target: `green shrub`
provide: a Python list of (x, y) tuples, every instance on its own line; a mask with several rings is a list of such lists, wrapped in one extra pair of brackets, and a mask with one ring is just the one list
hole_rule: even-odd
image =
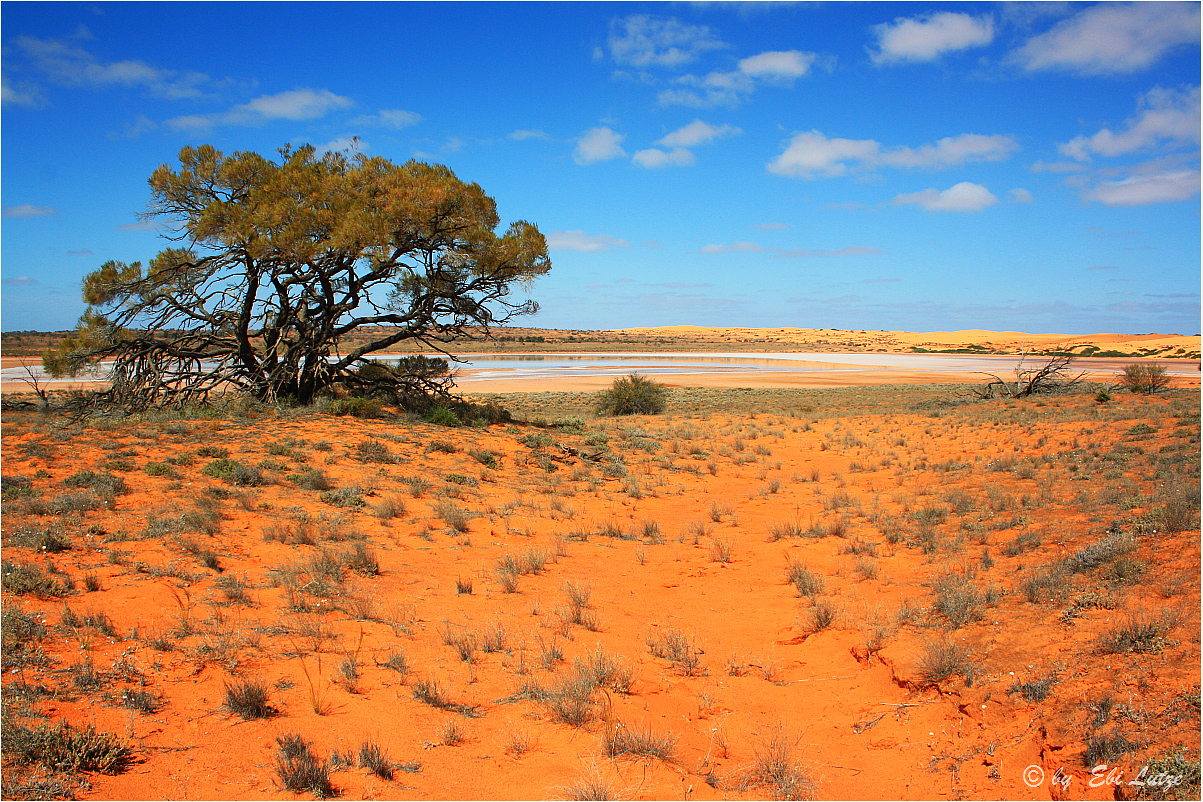
[(1152, 395), (1168, 386), (1170, 379), (1162, 365), (1134, 363), (1126, 366), (1118, 379), (1119, 384), (1133, 393)]
[(461, 420), (455, 411), (446, 407), (436, 406), (429, 411), (425, 417), (426, 421), (433, 424), (450, 427), (457, 427), (461, 425)]
[(330, 413), (337, 416), (349, 416), (359, 418), (373, 418), (381, 416), (382, 402), (378, 399), (354, 397), (333, 400), (329, 407)]
[(213, 461), (201, 469), (201, 473), (220, 479), (230, 484), (241, 486), (251, 486), (262, 485), (267, 483), (260, 469), (246, 465), (236, 460), (221, 458)]
[(98, 731), (91, 725), (83, 729), (75, 729), (64, 721), (56, 725), (40, 724), (33, 728), (13, 724), (6, 721), (3, 730), (3, 749), (6, 759), (22, 765), (39, 764), (49, 771), (72, 772), (96, 772), (110, 774), (118, 773), (130, 762), (132, 755), (131, 749), (111, 733)]
[(663, 386), (637, 374), (617, 378), (610, 388), (599, 393), (595, 407), (598, 414), (611, 416), (639, 414), (659, 414), (664, 411), (667, 401), (667, 389)]

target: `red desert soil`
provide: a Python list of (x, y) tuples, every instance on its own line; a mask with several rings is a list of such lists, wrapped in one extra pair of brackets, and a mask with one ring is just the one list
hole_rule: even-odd
[[(400, 416), (366, 419), (266, 408), (201, 417), (152, 416), (73, 423), (32, 412), (3, 415), (5, 797), (68, 779), (9, 742), (52, 721), (109, 732), (132, 750), (124, 771), (74, 774), (80, 799), (293, 799), (279, 772), (280, 737), (299, 733), (341, 797), (439, 799), (635, 798), (1098, 799), (1134, 796), (1139, 787), (1090, 784), (1094, 764), (1121, 765), (1126, 783), (1144, 766), (1194, 769), (1194, 787), (1169, 792), (1198, 795), (1200, 638), (1199, 411), (1197, 388), (1097, 402), (1091, 394), (957, 404), (940, 388), (857, 388), (802, 391), (676, 391), (666, 416), (557, 421), (556, 409), (583, 409), (587, 395), (513, 396), (514, 408), (551, 423), (448, 428)], [(266, 717), (243, 719), (230, 694), (257, 687), (266, 692)], [(368, 741), (385, 753), (380, 775), (361, 765)]]

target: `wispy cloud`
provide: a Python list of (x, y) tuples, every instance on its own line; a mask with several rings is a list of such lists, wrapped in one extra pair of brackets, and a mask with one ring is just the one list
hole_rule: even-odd
[(335, 110), (348, 108), (354, 105), (354, 101), (324, 89), (320, 90), (304, 88), (257, 97), (245, 104), (235, 106), (226, 112), (206, 115), (190, 115), (173, 118), (166, 121), (167, 125), (178, 130), (196, 130), (219, 126), (254, 126), (277, 120), (302, 121), (318, 119)]
[(19, 286), (34, 286), (40, 284), (37, 280), (28, 276), (23, 275), (10, 278), (3, 278), (4, 285)]
[(740, 60), (735, 71), (713, 71), (702, 77), (690, 74), (677, 77), (674, 82), (679, 88), (663, 90), (657, 97), (661, 105), (682, 105), (701, 108), (723, 105), (734, 106), (763, 84), (791, 85), (797, 79), (808, 75), (816, 64), (831, 66), (834, 60), (813, 52), (795, 51), (769, 51)]
[(994, 36), (993, 20), (989, 15), (977, 17), (962, 13), (938, 12), (917, 17), (896, 19), (894, 22), (873, 26), (878, 40), (878, 49), (870, 52), (872, 60), (879, 65), (901, 62), (923, 62), (936, 60), (946, 53), (991, 44)]
[(860, 246), (850, 246), (839, 249), (833, 250), (792, 249), (779, 252), (775, 254), (775, 258), (808, 258), (850, 256), (881, 255), (887, 253), (879, 248)]
[(139, 60), (105, 61), (97, 58), (79, 45), (61, 40), (43, 39), (26, 35), (17, 37), (12, 43), (13, 51), (25, 59), (29, 69), (43, 79), (59, 85), (92, 88), (126, 87), (143, 89), (153, 96), (172, 99), (200, 97), (215, 87), (215, 83), (205, 73), (160, 68)]
[(742, 130), (737, 127), (726, 124), (717, 127), (696, 119), (691, 123), (659, 139), (655, 144), (671, 147), (681, 147), (686, 148), (698, 146), (719, 138), (741, 134)]
[(706, 254), (720, 254), (734, 252), (766, 252), (770, 250), (753, 242), (734, 242), (730, 244), (712, 244), (704, 246), (699, 249), (699, 253)]
[(413, 112), (397, 109), (387, 109), (371, 115), (362, 115), (350, 120), (348, 124), (354, 126), (367, 126), (389, 128), (399, 130), (415, 125), (423, 121), (422, 115)]
[(945, 138), (916, 148), (901, 146), (885, 149), (875, 140), (856, 140), (828, 137), (817, 131), (794, 134), (783, 152), (768, 165), (768, 170), (776, 174), (808, 179), (843, 175), (851, 169), (878, 167), (941, 169), (972, 162), (993, 162), (1005, 160), (1020, 146), (1011, 136), (967, 134)]
[(686, 166), (694, 164), (696, 160), (692, 152), (684, 148), (676, 148), (670, 151), (654, 148), (637, 151), (632, 158), (633, 162), (645, 168), (653, 169), (672, 165), (679, 166)]
[(549, 250), (588, 252), (605, 252), (617, 247), (629, 247), (630, 243), (624, 240), (606, 235), (589, 235), (580, 230), (571, 230), (567, 231), (552, 231), (546, 237)]
[(1176, 47), (1198, 43), (1200, 39), (1200, 11), (1198, 3), (1152, 2), (1102, 3), (1090, 6), (1056, 25), (1050, 30), (1031, 39), (1011, 54), (1010, 60), (1028, 71), (1063, 70), (1088, 74), (1120, 74), (1141, 71), (1151, 66)]
[(3, 207), (3, 217), (12, 218), (28, 218), (54, 215), (58, 214), (58, 209), (51, 207), (45, 207), (28, 204), (21, 204), (17, 205)]
[(1139, 103), (1141, 110), (1137, 116), (1126, 121), (1124, 128), (1117, 133), (1106, 127), (1091, 136), (1080, 136), (1059, 146), (1062, 153), (1071, 158), (1081, 161), (1089, 160), (1094, 155), (1113, 157), (1151, 149), (1159, 146), (1198, 145), (1200, 138), (1200, 88), (1196, 86), (1180, 90), (1155, 88), (1141, 97)]
[(625, 136), (614, 131), (607, 126), (602, 126), (589, 129), (579, 137), (573, 155), (574, 162), (579, 165), (586, 165), (625, 156), (627, 154), (620, 145)]
[(617, 64), (639, 68), (658, 67), (675, 68), (694, 60), (703, 53), (727, 47), (707, 26), (684, 24), (675, 18), (665, 18), (644, 14), (639, 14), (612, 20), (607, 43), (611, 57)]
[(1029, 190), (1022, 188), (1013, 188), (1008, 193), (1013, 201), (1017, 203), (1030, 203), (1034, 202), (1034, 198), (1032, 194)]
[(1134, 175), (1121, 180), (1101, 182), (1083, 193), (1083, 197), (1110, 206), (1136, 206), (1189, 200), (1200, 193), (1200, 173), (1197, 169), (1172, 172)]
[(973, 212), (979, 212), (999, 201), (986, 187), (970, 182), (961, 182), (943, 191), (931, 188), (915, 193), (897, 195), (892, 202), (896, 205), (916, 205), (928, 211)]
[(517, 141), (522, 141), (532, 139), (548, 140), (550, 137), (546, 132), (536, 129), (515, 130), (506, 136), (508, 138)]

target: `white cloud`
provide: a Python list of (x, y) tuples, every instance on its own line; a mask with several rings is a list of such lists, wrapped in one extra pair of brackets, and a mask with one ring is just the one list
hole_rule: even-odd
[(704, 52), (727, 46), (715, 37), (707, 27), (685, 24), (674, 18), (660, 18), (649, 15), (641, 14), (611, 21), (608, 42), (612, 59), (617, 63), (641, 68), (652, 67), (676, 67), (695, 59)]
[(921, 192), (899, 195), (892, 200), (895, 205), (914, 204), (928, 211), (978, 212), (996, 203), (998, 199), (983, 186), (969, 182), (961, 182), (946, 190), (927, 189)]
[(382, 110), (374, 115), (365, 115), (353, 118), (348, 125), (361, 126), (375, 126), (396, 129), (401, 129), (415, 125), (424, 120), (421, 115), (413, 112), (397, 109)]
[(739, 72), (748, 76), (771, 80), (791, 80), (806, 76), (817, 58), (815, 52), (793, 51), (769, 51), (743, 59), (738, 62)]
[(103, 62), (79, 46), (58, 40), (42, 39), (30, 36), (19, 36), (14, 41), (15, 50), (27, 58), (33, 70), (52, 82), (63, 85), (101, 88), (113, 86), (140, 87), (157, 96), (167, 98), (193, 98), (201, 96), (204, 89), (212, 84), (208, 76), (198, 72), (189, 72), (159, 68), (138, 60)]
[(588, 235), (580, 230), (552, 231), (546, 237), (549, 250), (589, 252), (603, 252), (608, 251), (615, 247), (629, 247), (629, 242), (606, 235)]
[(795, 134), (783, 153), (769, 163), (768, 170), (776, 174), (804, 178), (812, 178), (816, 176), (832, 177), (844, 174), (848, 168), (848, 162), (870, 164), (875, 161), (880, 149), (880, 144), (873, 140), (853, 140), (841, 138), (830, 139), (817, 131)]
[(878, 39), (879, 50), (870, 54), (875, 64), (910, 61), (915, 62), (936, 60), (945, 53), (971, 47), (988, 45), (993, 39), (993, 21), (989, 16), (975, 17), (963, 13), (939, 12), (913, 18), (898, 18), (894, 22), (873, 26)]
[(332, 111), (353, 106), (354, 102), (348, 98), (337, 95), (327, 90), (316, 90), (305, 88), (257, 97), (245, 104), (235, 106), (227, 112), (207, 115), (189, 115), (168, 119), (165, 124), (178, 130), (201, 129), (219, 125), (257, 125), (274, 120), (303, 121), (321, 118)]
[(637, 151), (632, 158), (633, 162), (643, 167), (651, 169), (669, 166), (685, 166), (692, 165), (695, 161), (695, 156), (686, 148), (676, 148), (668, 152), (655, 148)]
[(43, 207), (27, 204), (22, 204), (13, 206), (7, 206), (3, 208), (3, 217), (16, 218), (26, 218), (55, 215), (58, 214), (58, 210), (51, 207)]
[(662, 105), (683, 105), (702, 108), (723, 105), (736, 105), (746, 95), (754, 91), (761, 83), (790, 84), (809, 73), (813, 65), (824, 61), (817, 53), (802, 51), (768, 51), (739, 61), (737, 71), (714, 71), (703, 77), (684, 75), (674, 80), (677, 84), (695, 88), (664, 90), (657, 97)]
[(539, 139), (546, 140), (550, 138), (546, 132), (536, 129), (515, 130), (506, 136), (510, 139), (517, 141), (521, 141), (531, 139)]
[(1090, 74), (1132, 73), (1149, 67), (1175, 47), (1200, 42), (1200, 12), (1198, 3), (1158, 2), (1102, 3), (1088, 7), (1044, 33), (1033, 38), (1011, 54), (1010, 59), (1029, 71), (1061, 69)]
[(767, 249), (753, 242), (734, 242), (729, 245), (725, 244), (713, 244), (704, 246), (699, 249), (699, 253), (708, 254), (719, 254), (733, 252), (766, 252)]
[(1087, 199), (1097, 201), (1108, 206), (1134, 206), (1188, 200), (1200, 193), (1200, 173), (1195, 169), (1175, 172), (1132, 176), (1118, 181), (1100, 183), (1084, 195)]
[(603, 126), (590, 129), (579, 138), (573, 156), (575, 163), (579, 165), (587, 165), (597, 162), (625, 156), (626, 154), (620, 144), (625, 136), (617, 133), (608, 127)]
[(0, 99), (4, 104), (27, 105), (36, 105), (41, 101), (36, 88), (29, 86), (19, 89), (12, 85), (6, 75), (0, 78)]
[(1012, 136), (964, 134), (954, 137), (945, 137), (932, 144), (924, 145), (917, 149), (899, 147), (883, 152), (880, 157), (881, 163), (896, 167), (917, 167), (939, 169), (971, 162), (986, 161), (990, 162), (1003, 160), (1019, 147)]
[(695, 121), (663, 137), (655, 143), (662, 146), (687, 148), (707, 143), (713, 139), (741, 134), (742, 130), (732, 125), (713, 126), (699, 120)]
[(4, 278), (3, 283), (7, 285), (24, 286), (34, 286), (40, 284), (37, 280), (31, 277), (23, 275), (10, 278)]
[(370, 145), (366, 142), (355, 136), (343, 136), (335, 139), (329, 142), (317, 151), (320, 154), (331, 152), (339, 152), (350, 151), (353, 153), (364, 153), (370, 150)]
[(800, 178), (831, 177), (842, 175), (853, 167), (871, 168), (880, 167), (941, 169), (971, 162), (1002, 161), (1018, 148), (1017, 142), (1010, 136), (967, 134), (943, 138), (934, 143), (915, 148), (900, 146), (883, 150), (881, 144), (874, 140), (854, 140), (828, 137), (817, 131), (795, 134), (783, 153), (769, 163), (768, 170), (772, 173)]
[(1198, 144), (1200, 140), (1200, 88), (1196, 86), (1180, 90), (1155, 88), (1141, 97), (1140, 104), (1143, 108), (1138, 117), (1127, 120), (1125, 129), (1116, 134), (1106, 127), (1089, 137), (1081, 136), (1059, 146), (1061, 152), (1068, 157), (1083, 161), (1089, 160), (1092, 153), (1109, 157), (1113, 157), (1156, 147), (1163, 144)]
[(1034, 198), (1031, 192), (1023, 188), (1015, 188), (1009, 191), (1009, 194), (1014, 202), (1021, 203), (1030, 203), (1034, 202)]

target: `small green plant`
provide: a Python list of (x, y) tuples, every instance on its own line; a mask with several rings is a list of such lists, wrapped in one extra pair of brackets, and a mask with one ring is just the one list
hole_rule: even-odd
[(461, 425), (461, 420), (454, 410), (442, 406), (438, 406), (431, 409), (425, 417), (426, 421), (433, 424), (448, 427), (457, 427)]
[(369, 463), (394, 464), (397, 460), (388, 447), (383, 443), (374, 439), (369, 439), (356, 444), (355, 455), (360, 462)]
[(660, 414), (666, 409), (668, 392), (666, 387), (637, 374), (631, 374), (630, 376), (617, 378), (609, 389), (599, 392), (595, 405), (597, 414), (611, 416), (640, 414), (645, 415)]

